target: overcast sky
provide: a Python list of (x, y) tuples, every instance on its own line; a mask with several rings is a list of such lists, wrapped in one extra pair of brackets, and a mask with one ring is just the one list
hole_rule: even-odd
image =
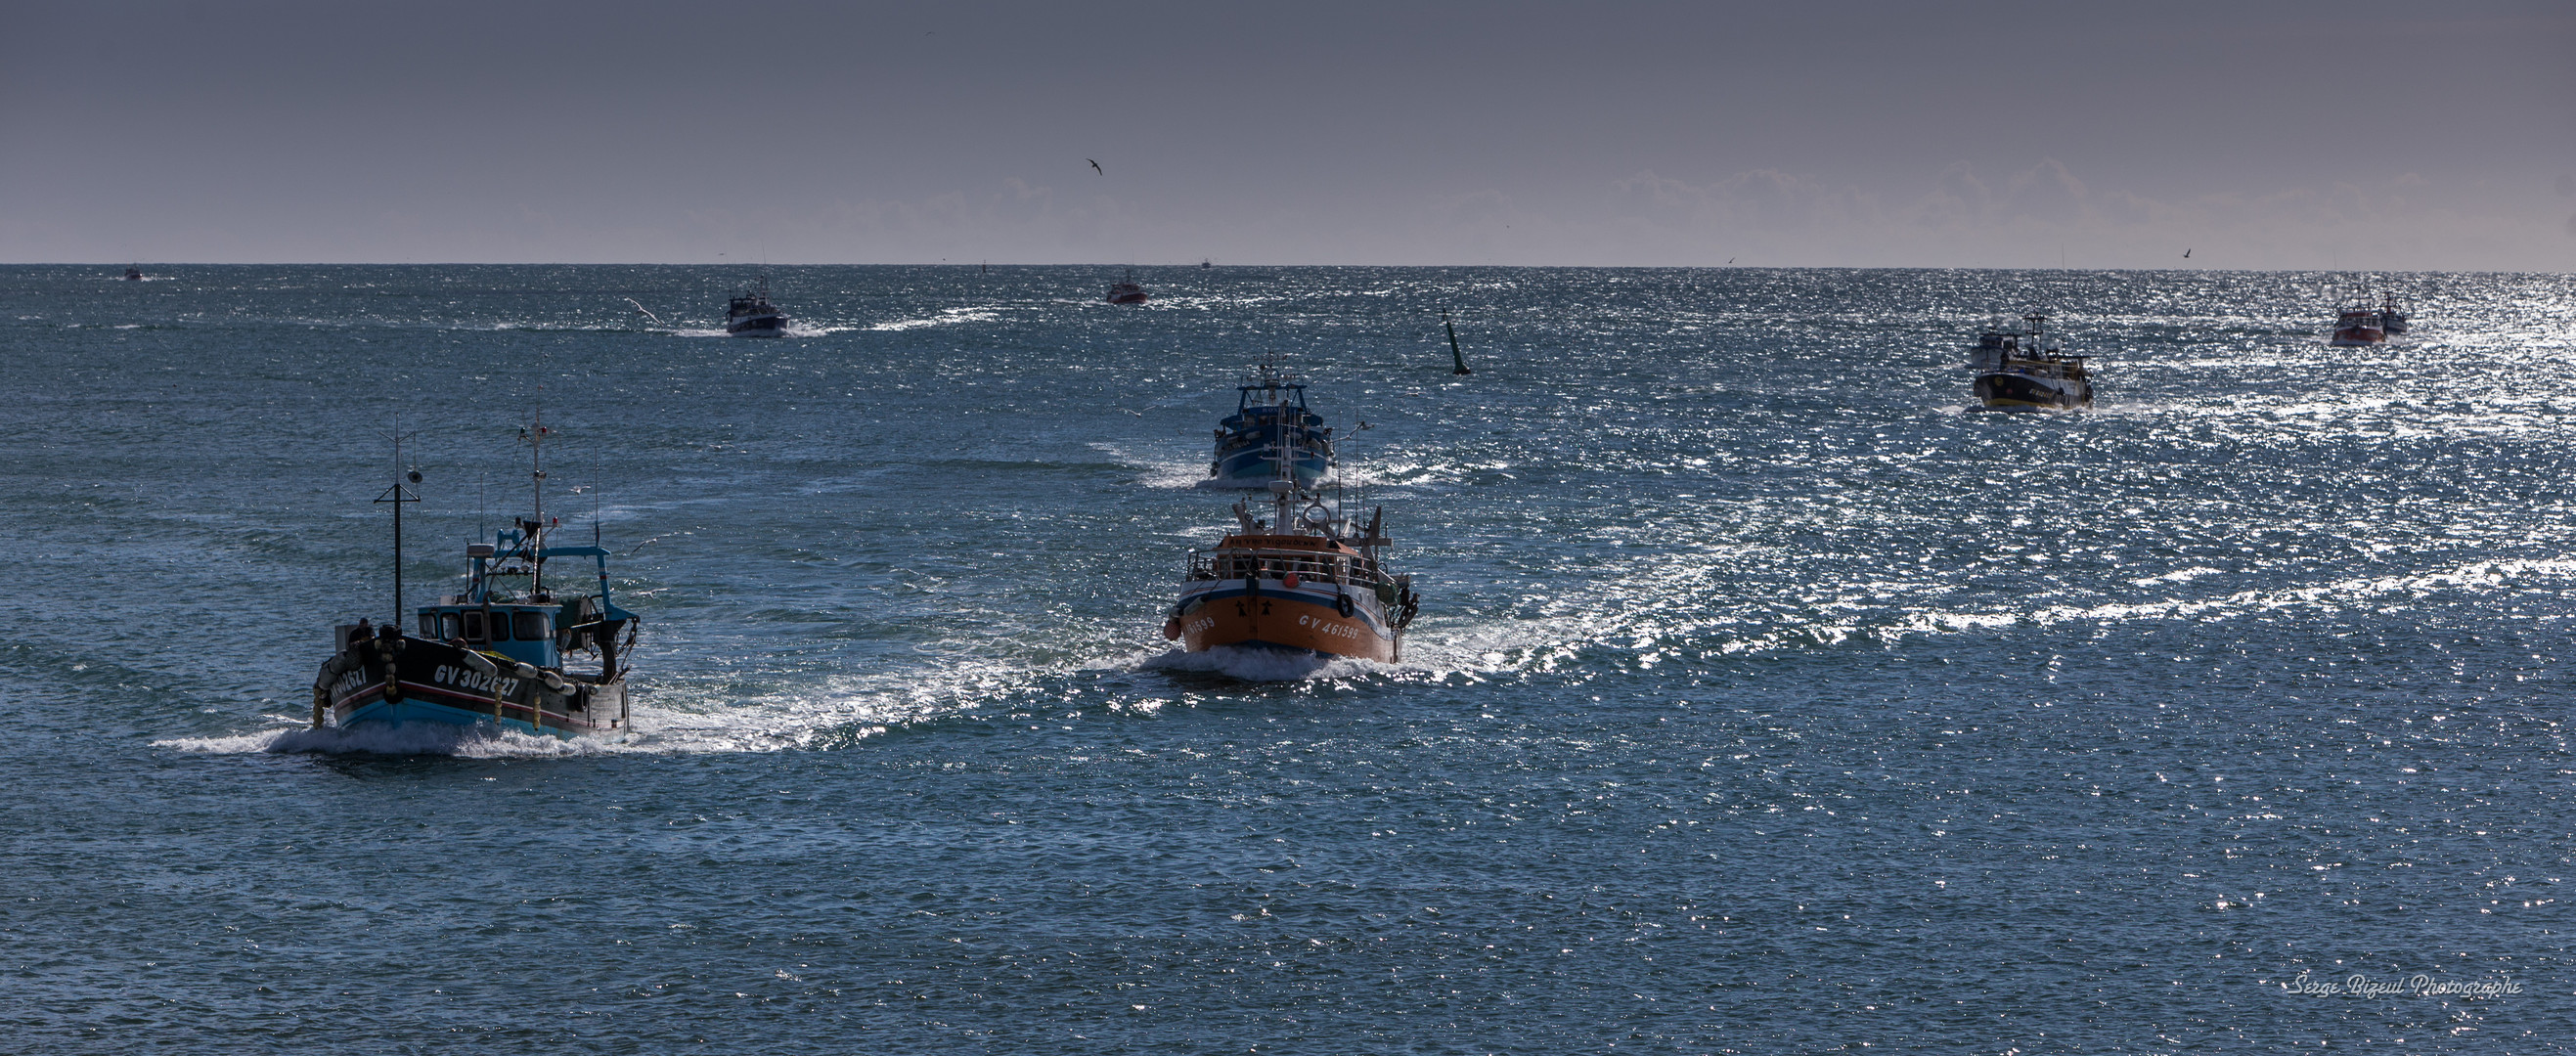
[(2557, 2), (1516, 4), (1508, 3), (668, 4), (664, 3), (0, 3), (0, 262), (308, 262), (1309, 263), (2136, 267), (2544, 270), (2576, 269), (2576, 4)]

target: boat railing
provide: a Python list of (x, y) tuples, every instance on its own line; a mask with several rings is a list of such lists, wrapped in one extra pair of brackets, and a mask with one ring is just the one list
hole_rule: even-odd
[(1280, 580), (1291, 574), (1311, 580), (1372, 586), (1380, 582), (1391, 582), (1375, 561), (1363, 556), (1316, 551), (1219, 549), (1190, 551), (1188, 577), (1193, 580), (1259, 578)]

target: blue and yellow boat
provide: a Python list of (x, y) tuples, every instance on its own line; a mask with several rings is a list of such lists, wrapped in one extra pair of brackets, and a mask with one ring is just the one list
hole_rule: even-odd
[[(415, 610), (413, 626), (353, 624), (335, 629), (335, 653), (324, 662), (314, 685), (312, 723), (315, 728), (431, 723), (503, 729), (565, 737), (621, 731), (629, 725), (625, 660), (635, 646), (640, 618), (612, 602), (602, 546), (582, 546), (554, 545), (549, 537), (556, 524), (543, 515), (542, 465), (532, 456), (538, 513), (495, 532), (493, 542), (467, 545), (468, 588)], [(595, 571), (595, 589), (548, 578), (549, 562), (588, 557)], [(400, 476), (386, 498), (396, 509), (396, 611), (401, 611), (400, 505), (416, 501)], [(539, 448), (546, 433), (541, 423), (528, 434)], [(574, 658), (586, 657), (595, 670), (574, 670)]]
[(1265, 363), (1239, 387), (1238, 411), (1223, 420), (1215, 431), (1215, 448), (1208, 479), (1199, 483), (1202, 488), (1262, 489), (1281, 477), (1279, 465), (1284, 456), (1299, 487), (1312, 488), (1320, 482), (1333, 465), (1332, 431), (1306, 404), (1306, 386)]

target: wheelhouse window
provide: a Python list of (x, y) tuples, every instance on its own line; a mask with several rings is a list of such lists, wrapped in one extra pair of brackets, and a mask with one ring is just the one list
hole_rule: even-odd
[(492, 642), (502, 642), (510, 640), (511, 636), (510, 610), (491, 611), (487, 617), (487, 630)]
[(462, 638), (461, 622), (459, 614), (453, 610), (439, 613), (440, 628), (437, 636), (442, 642)]
[(425, 612), (418, 614), (418, 634), (424, 638), (436, 638), (436, 619), (435, 614)]
[(486, 640), (483, 613), (478, 610), (469, 610), (462, 613), (463, 624), (462, 638), (471, 643), (480, 643)]
[(521, 641), (543, 641), (550, 637), (547, 615), (541, 611), (521, 610), (514, 614), (514, 636)]

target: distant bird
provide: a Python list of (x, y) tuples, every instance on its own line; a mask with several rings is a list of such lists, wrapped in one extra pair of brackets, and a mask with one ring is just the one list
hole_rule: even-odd
[(2191, 256), (2191, 249), (2187, 247), (2185, 254), (2183, 255), (2184, 259), (2189, 259)]
[(1092, 168), (1094, 168), (1096, 174), (1100, 174), (1105, 176), (1105, 171), (1103, 171), (1100, 165), (1096, 160), (1086, 159)]
[(1731, 265), (1735, 263), (1735, 258), (1730, 258), (1727, 264)]
[(643, 316), (658, 326), (662, 325), (660, 320), (647, 310), (638, 302), (632, 298), (626, 298), (629, 304), (633, 306), (635, 312)]

